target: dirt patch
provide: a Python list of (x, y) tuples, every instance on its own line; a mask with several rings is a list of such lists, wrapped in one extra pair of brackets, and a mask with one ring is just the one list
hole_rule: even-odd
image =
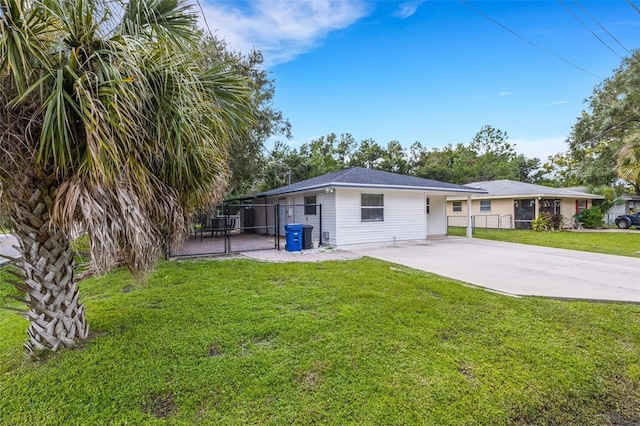
[(222, 350), (218, 345), (214, 344), (212, 344), (209, 348), (208, 352), (208, 356), (211, 357), (215, 357), (223, 355), (223, 351)]
[(309, 392), (314, 392), (317, 387), (324, 381), (323, 367), (321, 362), (316, 362), (299, 380), (301, 386), (304, 391)]
[(150, 414), (157, 418), (166, 419), (176, 414), (177, 408), (172, 393), (167, 393), (169, 394), (152, 395), (148, 401), (143, 406), (143, 411), (148, 414)]
[(476, 378), (473, 365), (470, 364), (463, 361), (458, 361), (457, 364), (457, 368), (459, 373), (464, 376), (467, 380), (471, 382), (475, 382)]

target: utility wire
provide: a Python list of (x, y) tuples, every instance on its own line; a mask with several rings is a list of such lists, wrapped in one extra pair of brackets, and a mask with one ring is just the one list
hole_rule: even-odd
[(563, 0), (557, 0), (558, 3), (572, 16), (586, 29), (605, 46), (612, 52), (621, 59), (623, 59), (622, 57), (594, 32), (567, 7), (562, 1)]
[(627, 0), (627, 1), (631, 7), (632, 6), (639, 14), (640, 12), (640, 8), (634, 4), (631, 0)]
[(578, 0), (574, 0), (574, 1), (580, 8), (583, 12), (584, 12), (603, 30), (620, 46), (628, 53), (631, 54), (631, 52), (615, 37), (598, 21), (580, 4)]
[(583, 68), (563, 58), (543, 47), (533, 42), (502, 24), (492, 18), (483, 12), (477, 9), (464, 0), (458, 0), (465, 6), (502, 28), (511, 33), (522, 40), (531, 45), (553, 57), (581, 71), (598, 79), (598, 80), (602, 80), (603, 78), (595, 74), (590, 72)]

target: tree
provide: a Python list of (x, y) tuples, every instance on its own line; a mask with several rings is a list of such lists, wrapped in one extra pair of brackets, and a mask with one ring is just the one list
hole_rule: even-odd
[(80, 221), (89, 235), (93, 269), (102, 272), (122, 263), (135, 272), (147, 270), (162, 253), (168, 235), (175, 244), (186, 231), (186, 216), (198, 207), (221, 199), (229, 174), (227, 161), (230, 142), (241, 139), (253, 122), (248, 82), (220, 62), (204, 70), (191, 55), (198, 40), (195, 14), (180, 0), (133, 0), (123, 4), (105, 0), (0, 0), (0, 177), (2, 209), (9, 213), (20, 247), (22, 272), (14, 285), (25, 294), (25, 316), (30, 322), (26, 347), (33, 354), (43, 350), (59, 350), (87, 337), (88, 327), (78, 290), (69, 249), (71, 229)]
[(441, 181), (461, 184), (473, 181), (472, 177), (467, 171), (467, 165), (475, 155), (468, 147), (463, 144), (458, 144), (454, 146), (450, 144), (441, 149), (435, 148), (429, 151), (425, 149), (418, 143), (412, 145), (410, 164), (414, 174), (419, 177), (433, 179)]
[(634, 193), (640, 195), (640, 131), (635, 131), (627, 134), (623, 141), (624, 144), (617, 154), (617, 159), (616, 168), (618, 177), (626, 181)]
[(527, 182), (533, 182), (541, 178), (540, 160), (536, 158), (529, 159), (524, 156), (515, 152), (515, 147), (509, 143), (507, 133), (488, 125), (482, 127), (469, 144), (448, 145), (441, 149), (435, 148), (428, 152), (418, 143), (411, 146), (410, 167), (417, 176), (461, 184), (472, 182), (502, 179), (509, 179)]
[(406, 174), (409, 173), (409, 164), (406, 151), (398, 141), (392, 141), (388, 143), (386, 150), (384, 150), (381, 160), (377, 168), (381, 170), (402, 174)]
[(496, 129), (488, 125), (484, 125), (477, 133), (469, 146), (470, 151), (473, 152), (473, 156), (467, 164), (469, 179), (473, 177), (473, 181), (486, 181), (500, 179), (512, 179), (517, 180), (521, 178), (520, 173), (520, 164), (515, 161), (517, 156), (513, 146), (508, 141), (508, 136), (506, 132)]
[(265, 168), (265, 142), (274, 135), (282, 135), (287, 139), (291, 138), (291, 125), (281, 112), (274, 107), (272, 102), (275, 92), (275, 82), (262, 67), (264, 60), (262, 53), (253, 49), (249, 54), (245, 55), (230, 49), (225, 41), (209, 35), (204, 35), (193, 54), (206, 69), (220, 62), (224, 63), (233, 71), (248, 78), (251, 91), (251, 101), (255, 119), (249, 131), (230, 144), (230, 167), (231, 175), (228, 193), (232, 195), (245, 195), (255, 189), (257, 175)]
[(358, 147), (354, 152), (349, 162), (349, 167), (356, 167), (356, 166), (368, 168), (377, 169), (384, 155), (384, 149), (376, 142), (372, 139), (368, 139), (361, 141)]
[(631, 55), (623, 60), (621, 66), (615, 71), (613, 76), (597, 85), (588, 101), (589, 111), (583, 111), (573, 128), (568, 140), (569, 144), (569, 153), (575, 162), (575, 173), (582, 184), (595, 186), (602, 185), (610, 185), (617, 179), (616, 166), (618, 154), (624, 144), (624, 139), (632, 132), (640, 128), (640, 50), (634, 50)]
[(541, 166), (542, 174), (537, 180), (537, 183), (554, 187), (580, 186), (581, 182), (576, 173), (576, 161), (571, 157), (570, 153), (559, 153), (552, 156), (549, 156), (546, 162)]

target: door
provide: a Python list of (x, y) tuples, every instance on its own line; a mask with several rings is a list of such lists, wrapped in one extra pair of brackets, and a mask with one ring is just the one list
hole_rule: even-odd
[(535, 218), (535, 199), (519, 199), (514, 201), (514, 227), (517, 229), (531, 229), (531, 223)]

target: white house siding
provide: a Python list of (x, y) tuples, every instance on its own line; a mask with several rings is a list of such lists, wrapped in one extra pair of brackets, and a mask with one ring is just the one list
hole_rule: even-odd
[(446, 197), (437, 195), (425, 195), (425, 203), (428, 196), (430, 203), (430, 212), (427, 218), (427, 237), (442, 236), (447, 235), (446, 210)]
[[(313, 226), (312, 237), (314, 241), (318, 241), (322, 240), (322, 244), (329, 245), (335, 245), (335, 192), (326, 192), (324, 189), (319, 191), (313, 191), (292, 195), (287, 198), (287, 204), (293, 207), (289, 209), (292, 214), (287, 216), (287, 223), (300, 223)], [(304, 196), (316, 196), (316, 204), (321, 205), (322, 212), (320, 216), (320, 206), (316, 210), (316, 215), (304, 215)], [(329, 239), (322, 239), (321, 229), (322, 233), (329, 236)], [(322, 218), (322, 227), (320, 225), (320, 218)]]
[[(375, 243), (392, 243), (401, 241), (424, 240), (427, 235), (427, 228), (425, 206), (426, 195), (423, 191), (370, 189), (335, 188), (337, 246), (344, 246)], [(361, 197), (363, 193), (384, 195), (384, 221), (376, 222), (361, 222)]]
[(325, 236), (320, 236), (323, 245), (328, 245), (333, 246), (337, 245), (336, 238), (336, 195), (335, 190), (331, 193), (321, 193), (318, 195), (317, 202), (322, 205), (322, 231)]
[[(322, 232), (330, 238), (322, 240), (322, 244), (329, 245), (336, 245), (335, 236), (336, 236), (335, 225), (335, 194), (326, 192), (323, 190), (296, 194), (271, 197), (266, 199), (267, 208), (263, 207), (265, 199), (259, 199), (252, 202), (256, 214), (255, 219), (255, 226), (260, 227), (269, 227), (269, 234), (273, 233), (276, 221), (273, 205), (284, 202), (281, 208), (284, 212), (284, 224), (299, 223), (313, 226), (312, 239), (319, 242), (322, 237), (320, 226), (320, 218), (322, 215)], [(304, 215), (304, 197), (308, 195), (316, 195), (316, 204), (321, 204), (322, 214), (320, 217), (320, 207), (317, 208), (316, 215)], [(257, 229), (257, 233), (265, 234), (265, 228)]]

